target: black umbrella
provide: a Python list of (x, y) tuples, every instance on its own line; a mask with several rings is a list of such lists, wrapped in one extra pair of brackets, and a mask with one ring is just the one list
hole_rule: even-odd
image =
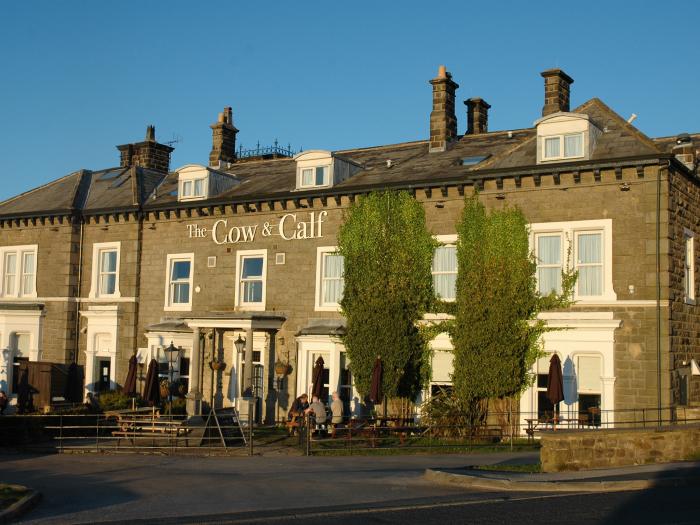
[(82, 375), (80, 369), (77, 364), (74, 362), (69, 365), (65, 387), (64, 392), (64, 399), (68, 402), (77, 403), (82, 401), (83, 395)]
[(122, 389), (123, 393), (127, 395), (132, 397), (136, 396), (136, 386), (137, 364), (137, 360), (136, 355), (132, 355), (129, 361), (129, 365), (127, 375)]
[(372, 403), (376, 404), (380, 403), (383, 397), (382, 392), (382, 371), (383, 371), (381, 359), (378, 355), (375, 361), (372, 372), (371, 382), (370, 389), (369, 398)]
[(160, 402), (160, 390), (158, 376), (158, 362), (154, 359), (152, 359), (149, 364), (143, 392), (143, 400), (152, 405), (154, 405)]
[(556, 425), (556, 416), (558, 413), (558, 404), (564, 399), (563, 384), (563, 378), (561, 362), (558, 355), (554, 354), (551, 359), (550, 363), (546, 396), (555, 408), (556, 413), (553, 419), (553, 425)]
[(323, 358), (319, 356), (315, 364), (312, 375), (313, 386), (312, 387), (312, 396), (316, 397), (320, 400), (322, 395), (324, 383), (323, 382), (324, 362)]

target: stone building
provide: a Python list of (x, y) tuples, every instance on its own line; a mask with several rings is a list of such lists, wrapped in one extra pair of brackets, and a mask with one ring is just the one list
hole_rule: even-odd
[[(237, 151), (232, 109), (227, 107), (212, 126), (212, 147), (207, 165), (189, 164), (171, 171), (169, 146), (158, 143), (152, 126), (143, 142), (119, 146), (120, 166), (102, 170), (81, 170), (0, 203), (0, 388), (12, 390), (13, 364), (22, 359), (84, 364), (87, 392), (115, 389), (125, 378), (129, 356), (136, 354), (142, 366), (155, 357), (168, 372), (165, 348), (172, 344), (181, 350), (171, 368), (186, 386), (189, 413), (233, 403), (245, 411), (244, 395), (256, 394), (255, 418), (269, 421), (285, 413), (293, 397), (310, 389), (312, 364), (321, 355), (327, 365), (326, 390), (339, 390), (350, 413), (359, 410), (360, 401), (341, 339), (345, 325), (338, 306), (343, 286), (343, 260), (335, 253), (336, 235), (348, 205), (363, 194), (382, 188), (408, 189), (425, 208), (429, 229), (442, 244), (434, 256), (434, 288), (447, 300), (454, 298), (456, 224), (466, 196), (477, 190), (486, 207), (520, 206), (530, 223), (532, 248), (538, 260), (538, 287), (545, 293), (560, 286), (560, 272), (568, 264), (580, 271), (573, 306), (566, 311), (541, 314), (551, 325), (568, 329), (545, 334), (545, 351), (558, 353), (564, 365), (566, 398), (563, 410), (575, 414), (595, 405), (609, 424), (627, 416), (626, 410), (700, 402), (700, 382), (692, 373), (691, 361), (699, 359), (700, 312), (697, 305), (695, 237), (700, 231), (700, 186), (697, 176), (698, 134), (650, 139), (597, 98), (570, 109), (571, 76), (558, 69), (543, 72), (545, 91), (541, 116), (534, 101), (532, 127), (489, 132), (489, 103), (475, 96), (466, 100), (467, 134), (458, 135), (455, 102), (457, 84), (443, 66), (431, 81), (433, 102), (428, 140), (341, 151), (307, 150), (293, 156), (278, 147), (246, 156)], [(444, 333), (433, 340), (433, 377), (425, 395), (451, 384), (450, 341)], [(520, 398), (521, 417), (547, 409), (544, 391), (549, 359), (536, 363), (537, 382)]]

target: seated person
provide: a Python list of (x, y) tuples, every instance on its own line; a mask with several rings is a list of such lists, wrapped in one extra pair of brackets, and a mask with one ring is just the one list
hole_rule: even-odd
[(313, 414), (314, 420), (316, 425), (321, 425), (325, 423), (327, 418), (326, 410), (324, 404), (320, 401), (318, 397), (314, 396), (313, 395), (312, 402), (309, 406), (304, 412), (308, 414)]
[(337, 428), (342, 425), (343, 421), (343, 415), (344, 409), (342, 400), (341, 400), (337, 391), (332, 392), (331, 413), (332, 437), (335, 437)]
[(295, 399), (290, 408), (288, 412), (288, 419), (287, 426), (290, 430), (294, 427), (299, 426), (306, 410), (309, 406), (307, 394), (303, 394)]

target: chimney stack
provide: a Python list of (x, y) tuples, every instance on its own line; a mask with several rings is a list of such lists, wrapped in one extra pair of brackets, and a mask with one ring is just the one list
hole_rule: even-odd
[(488, 110), (491, 106), (483, 99), (477, 97), (465, 100), (464, 103), (467, 107), (467, 129), (466, 133), (470, 135), (477, 134), (487, 133), (488, 129)]
[(234, 127), (233, 122), (232, 107), (225, 107), (223, 112), (218, 114), (218, 121), (210, 126), (212, 130), (212, 148), (209, 157), (209, 165), (213, 167), (219, 167), (222, 162), (231, 163), (236, 161), (235, 147), (236, 135), (239, 130)]
[(575, 81), (560, 69), (550, 69), (540, 73), (544, 77), (545, 93), (545, 102), (542, 111), (543, 117), (556, 112), (570, 112), (570, 85)]
[(157, 142), (155, 136), (155, 127), (152, 125), (148, 125), (145, 139), (143, 142), (120, 145), (116, 147), (120, 152), (120, 166), (124, 167), (137, 166), (163, 173), (168, 173), (170, 164), (170, 156), (174, 148)]
[(672, 151), (674, 155), (677, 159), (688, 167), (691, 171), (695, 170), (696, 164), (696, 150), (690, 135), (686, 133), (682, 133), (676, 137), (676, 143)]
[(430, 133), (429, 152), (441, 152), (446, 150), (457, 137), (457, 121), (455, 111), (455, 94), (456, 90), (459, 86), (453, 81), (450, 73), (446, 71), (445, 65), (440, 65), (437, 77), (431, 80), (430, 83), (433, 87), (433, 101), (432, 110), (430, 116)]

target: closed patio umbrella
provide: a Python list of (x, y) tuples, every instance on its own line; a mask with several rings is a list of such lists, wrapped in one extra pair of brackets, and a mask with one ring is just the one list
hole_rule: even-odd
[(563, 385), (563, 378), (561, 362), (558, 355), (554, 354), (550, 360), (550, 363), (546, 396), (553, 405), (555, 409), (555, 414), (553, 420), (553, 427), (555, 427), (559, 409), (559, 403), (564, 400)]
[(74, 362), (69, 365), (64, 392), (64, 398), (67, 402), (76, 403), (81, 402), (83, 397), (83, 391), (82, 376), (79, 366)]
[(383, 397), (382, 392), (382, 371), (383, 371), (381, 359), (378, 355), (375, 361), (372, 372), (370, 389), (369, 398), (372, 403), (377, 404), (381, 402)]
[(154, 359), (152, 359), (149, 364), (143, 392), (143, 400), (152, 405), (154, 405), (160, 402), (160, 390), (158, 376), (158, 362)]
[(312, 378), (313, 383), (312, 390), (312, 396), (316, 397), (320, 400), (322, 396), (323, 390), (323, 383), (324, 361), (320, 355), (316, 361), (313, 371)]
[(137, 360), (136, 355), (132, 355), (129, 361), (129, 365), (127, 375), (122, 389), (124, 394), (131, 396), (136, 396), (136, 386), (137, 364)]

